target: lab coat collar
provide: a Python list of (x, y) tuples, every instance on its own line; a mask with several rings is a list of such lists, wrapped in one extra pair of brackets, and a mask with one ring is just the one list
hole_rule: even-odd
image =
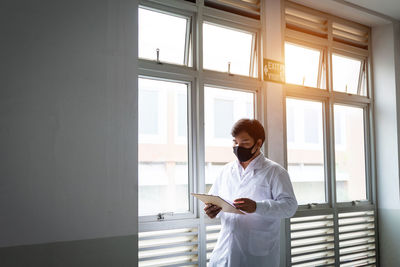
[[(242, 171), (252, 171), (263, 168), (265, 164), (266, 160), (264, 155), (263, 152), (260, 152), (260, 154), (250, 162), (250, 164)], [(239, 174), (240, 172), (240, 170), (243, 169), (238, 159), (237, 158), (235, 163), (236, 171), (238, 171)]]

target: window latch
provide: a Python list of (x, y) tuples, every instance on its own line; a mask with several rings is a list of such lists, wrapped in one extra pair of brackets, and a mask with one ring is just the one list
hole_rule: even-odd
[(167, 215), (171, 215), (172, 217), (173, 213), (174, 212), (166, 212), (164, 213), (158, 213), (157, 216), (157, 220), (160, 221), (165, 220), (165, 217), (163, 216)]
[(354, 200), (351, 202), (353, 206), (356, 206), (359, 202), (360, 204), (360, 200)]
[(317, 206), (318, 203), (310, 203), (307, 205), (308, 209), (310, 209), (316, 206)]

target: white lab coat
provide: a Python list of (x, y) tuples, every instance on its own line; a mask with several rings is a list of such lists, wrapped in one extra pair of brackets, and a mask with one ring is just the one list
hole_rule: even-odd
[(221, 220), (222, 228), (219, 235), (217, 243), (212, 253), (208, 267), (214, 267), (227, 266), (231, 267), (248, 266), (263, 267), (261, 266), (275, 267), (279, 266), (280, 254), (280, 225), (281, 219), (293, 216), (297, 209), (297, 203), (287, 171), (278, 164), (268, 159), (261, 153), (244, 169), (237, 160), (226, 164), (210, 190), (209, 194), (218, 195), (231, 202), (238, 198), (249, 198), (257, 202), (256, 212), (243, 215), (221, 212), (217, 215)]

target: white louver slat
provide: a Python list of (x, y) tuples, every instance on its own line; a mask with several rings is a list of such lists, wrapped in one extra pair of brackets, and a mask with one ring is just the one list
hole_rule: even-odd
[(287, 1), (285, 7), (285, 14), (286, 34), (290, 36), (290, 35), (295, 37), (301, 34), (303, 38), (312, 40), (312, 37), (317, 37), (322, 38), (326, 43), (330, 37), (334, 43), (332, 44), (346, 45), (350, 47), (360, 48), (365, 51), (368, 51), (369, 43), (369, 34), (370, 30), (368, 27), (327, 14), (289, 1)]
[(285, 8), (285, 16), (286, 28), (308, 34), (317, 36), (326, 39), (328, 35), (328, 31), (327, 18), (308, 13), (290, 6)]
[(366, 49), (368, 49), (369, 36), (368, 35), (369, 33), (367, 29), (356, 28), (351, 26), (338, 23), (334, 22), (332, 26), (332, 30), (333, 38), (334, 41), (361, 48)]
[(203, 5), (210, 7), (241, 15), (255, 19), (260, 19), (260, 0), (205, 0)]
[(179, 229), (157, 231), (141, 232), (139, 234), (139, 266), (197, 266), (198, 262), (198, 231), (194, 228), (185, 228)]
[(217, 224), (213, 225), (207, 225), (206, 228), (206, 246), (207, 262), (209, 261), (211, 254), (217, 242), (218, 236), (221, 229), (221, 225), (220, 224)]
[(339, 244), (340, 266), (375, 266), (376, 259), (375, 234), (375, 217), (373, 211), (365, 211), (361, 212), (357, 212), (339, 213)]
[(333, 215), (321, 215), (317, 216), (298, 217), (290, 219), (291, 254), (291, 266), (305, 267), (306, 266), (333, 266), (335, 262), (334, 237)]

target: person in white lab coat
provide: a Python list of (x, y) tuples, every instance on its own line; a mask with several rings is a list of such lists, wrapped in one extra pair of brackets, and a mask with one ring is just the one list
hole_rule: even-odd
[(265, 139), (264, 127), (256, 120), (240, 119), (232, 128), (232, 134), (234, 143), (233, 150), (238, 159), (225, 165), (219, 176), (211, 188), (208, 194), (217, 195), (232, 202), (236, 207), (246, 213), (245, 215), (222, 212), (219, 206), (207, 204), (204, 209), (206, 214), (211, 218), (220, 217), (222, 226), (217, 243), (211, 255), (209, 267), (224, 266), (234, 267), (238, 266), (273, 267), (278, 267), (280, 258), (280, 223), (282, 218), (288, 218), (293, 216), (297, 209), (297, 203), (289, 176), (286, 170), (278, 164), (266, 158), (260, 150)]

